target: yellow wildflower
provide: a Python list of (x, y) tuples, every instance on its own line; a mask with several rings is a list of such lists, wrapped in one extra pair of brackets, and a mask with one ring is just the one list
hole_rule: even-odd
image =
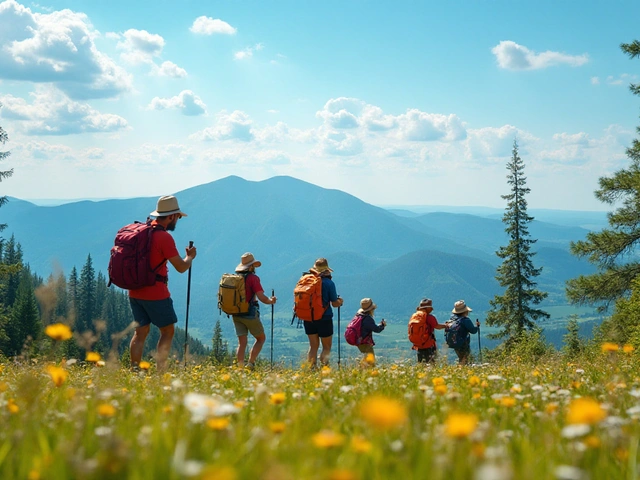
[(72, 337), (72, 333), (71, 329), (67, 325), (60, 323), (54, 323), (46, 326), (45, 330), (45, 334), (51, 338), (58, 341), (64, 341), (69, 339)]
[(283, 403), (286, 399), (286, 394), (283, 392), (275, 392), (277, 393), (272, 393), (269, 400), (272, 405), (279, 405)]
[(370, 374), (370, 376), (374, 377), (379, 375), (379, 371), (377, 370), (372, 370)]
[(584, 440), (584, 445), (588, 447), (593, 449), (598, 448), (600, 447), (601, 443), (600, 439), (597, 436), (593, 435), (588, 435)]
[(173, 411), (173, 407), (170, 405), (165, 405), (162, 410), (164, 414), (168, 413), (171, 413)]
[(566, 420), (568, 424), (586, 424), (590, 425), (598, 423), (606, 418), (607, 414), (600, 404), (594, 398), (584, 397), (573, 400), (569, 405)]
[(284, 422), (279, 421), (277, 422), (271, 422), (269, 425), (270, 431), (276, 434), (280, 434), (285, 431), (286, 425)]
[(510, 390), (513, 393), (520, 393), (522, 392), (522, 388), (521, 386), (516, 384), (511, 387)]
[(619, 350), (619, 346), (617, 344), (609, 342), (606, 342), (601, 345), (601, 349), (603, 353), (611, 352), (615, 352)]
[(352, 471), (347, 469), (336, 469), (331, 472), (329, 476), (329, 480), (357, 480), (358, 476)]
[(206, 423), (207, 427), (213, 430), (226, 430), (230, 423), (230, 417), (214, 417), (209, 419), (208, 419)]
[(364, 400), (359, 409), (360, 414), (368, 423), (374, 427), (382, 430), (386, 430), (403, 425), (407, 420), (408, 416), (407, 411), (405, 406), (397, 400), (381, 396), (374, 396)]
[(221, 379), (223, 382), (227, 382), (231, 377), (231, 375), (227, 373), (226, 373), (222, 375)]
[(474, 392), (476, 393), (473, 393), (472, 397), (473, 399), (477, 399), (481, 398), (481, 394), (478, 392)]
[(29, 474), (28, 472), (27, 480), (40, 480), (41, 476), (39, 471), (35, 470), (30, 470)]
[(91, 362), (95, 363), (101, 360), (101, 355), (97, 352), (87, 352), (85, 358), (87, 362)]
[(2, 393), (8, 390), (9, 386), (8, 384), (4, 382), (0, 382), (0, 393)]
[(555, 402), (550, 402), (552, 403), (547, 404), (545, 408), (545, 412), (548, 414), (552, 414), (556, 412), (558, 410), (559, 406), (559, 404)]
[(367, 364), (371, 365), (375, 364), (375, 355), (371, 353), (368, 353), (365, 358), (364, 360)]
[(479, 442), (474, 442), (472, 446), (471, 453), (476, 457), (483, 460), (486, 448), (486, 447), (483, 443)]
[(341, 446), (344, 442), (344, 436), (340, 434), (330, 430), (323, 430), (312, 436), (312, 441), (316, 447), (321, 448), (329, 448)]
[(141, 361), (138, 366), (139, 366), (140, 369), (145, 370), (149, 370), (151, 366), (150, 362), (146, 361)]
[(362, 436), (354, 436), (351, 441), (351, 447), (355, 452), (362, 453), (368, 453), (372, 448), (372, 444)]
[(627, 344), (623, 346), (623, 352), (629, 354), (627, 353), (631, 353), (635, 350), (634, 349), (633, 345)]
[(512, 397), (508, 396), (503, 396), (505, 397), (501, 397), (498, 401), (499, 405), (506, 407), (512, 407), (516, 405), (516, 399)]
[(440, 385), (436, 385), (434, 388), (434, 390), (437, 394), (442, 395), (446, 394), (448, 388), (446, 384), (442, 384)]
[(46, 369), (56, 387), (60, 387), (66, 380), (68, 376), (68, 372), (64, 369), (60, 367), (53, 365), (49, 365)]
[(474, 375), (473, 375), (469, 377), (468, 382), (471, 387), (474, 387), (479, 385), (481, 381), (479, 377)]
[(15, 414), (19, 412), (19, 408), (18, 406), (13, 399), (9, 399), (7, 403), (7, 407), (8, 411), (12, 414)]
[(102, 417), (112, 417), (115, 415), (116, 411), (115, 407), (112, 405), (108, 403), (103, 403), (99, 405), (98, 404), (97, 411), (98, 415)]
[(432, 382), (434, 386), (445, 385), (446, 382), (445, 382), (444, 378), (440, 377), (436, 377), (432, 379)]
[(476, 430), (478, 423), (478, 418), (475, 414), (453, 413), (448, 416), (445, 422), (445, 434), (450, 437), (455, 438), (466, 438)]
[(321, 370), (321, 375), (326, 376), (330, 374), (331, 372), (331, 367), (327, 366), (329, 365), (324, 365)]

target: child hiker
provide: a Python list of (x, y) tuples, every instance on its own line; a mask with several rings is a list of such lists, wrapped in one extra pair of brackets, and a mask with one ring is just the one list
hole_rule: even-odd
[(347, 329), (353, 324), (359, 324), (359, 342), (357, 342), (357, 347), (364, 355), (363, 362), (371, 364), (375, 362), (373, 332), (378, 333), (382, 332), (386, 326), (386, 322), (383, 318), (377, 326), (373, 317), (377, 305), (373, 302), (371, 298), (363, 298), (360, 303), (360, 308), (357, 312), (354, 318)]

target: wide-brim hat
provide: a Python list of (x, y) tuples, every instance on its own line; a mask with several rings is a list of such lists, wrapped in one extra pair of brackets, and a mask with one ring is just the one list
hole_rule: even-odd
[(150, 216), (158, 217), (162, 217), (169, 216), (175, 214), (180, 214), (181, 217), (189, 216), (186, 213), (182, 212), (178, 204), (177, 198), (174, 196), (163, 196), (158, 199), (157, 204), (156, 210), (150, 213)]
[(371, 298), (363, 298), (360, 303), (361, 308), (358, 310), (358, 314), (361, 314), (373, 311), (377, 308), (377, 305), (373, 302)]
[(419, 310), (424, 310), (429, 309), (433, 310), (432, 301), (431, 299), (425, 298), (423, 299), (422, 299), (418, 307), (416, 308)]
[(241, 256), (241, 263), (236, 267), (235, 271), (244, 271), (248, 270), (252, 266), (257, 267), (261, 266), (261, 262), (255, 259), (252, 253), (248, 252)]
[(333, 272), (333, 271), (328, 265), (328, 261), (324, 258), (320, 258), (315, 261), (313, 268), (312, 266), (312, 268), (319, 273), (321, 273), (325, 271)]
[(452, 313), (457, 314), (459, 314), (472, 311), (472, 309), (466, 305), (464, 300), (458, 300), (460, 301), (456, 301), (454, 305), (454, 310), (453, 308)]

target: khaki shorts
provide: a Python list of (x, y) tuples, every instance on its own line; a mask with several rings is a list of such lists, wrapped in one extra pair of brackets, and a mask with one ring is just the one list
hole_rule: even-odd
[(253, 318), (249, 317), (233, 316), (233, 320), (237, 337), (238, 336), (247, 336), (249, 332), (256, 338), (264, 334), (264, 328), (259, 316), (258, 314)]
[(363, 353), (366, 354), (370, 353), (374, 353), (374, 350), (373, 345), (369, 344), (366, 344), (362, 345), (358, 345), (358, 349)]

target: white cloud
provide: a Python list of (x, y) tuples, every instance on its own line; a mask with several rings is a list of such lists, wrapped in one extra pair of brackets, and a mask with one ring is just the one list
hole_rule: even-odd
[(322, 118), (327, 125), (333, 128), (340, 129), (350, 129), (359, 127), (358, 114), (359, 116), (365, 103), (359, 99), (344, 97), (340, 97), (335, 99), (330, 99), (324, 106), (323, 110), (317, 112), (315, 117)]
[(122, 34), (123, 40), (117, 43), (117, 47), (125, 52), (120, 56), (127, 62), (133, 65), (153, 63), (153, 58), (161, 55), (163, 49), (165, 44), (163, 37), (157, 34), (152, 34), (144, 30), (129, 29)]
[(354, 135), (343, 132), (325, 132), (321, 138), (320, 144), (323, 152), (331, 155), (344, 156), (353, 156), (363, 152), (363, 145), (360, 139)]
[(247, 47), (243, 50), (235, 52), (233, 57), (237, 60), (241, 60), (248, 59), (252, 57), (255, 51), (259, 51), (264, 49), (264, 45), (262, 43), (258, 43), (252, 47), (251, 46)]
[(112, 132), (128, 128), (128, 124), (126, 120), (118, 115), (101, 113), (86, 104), (73, 101), (63, 94), (50, 87), (39, 87), (31, 95), (33, 102), (29, 104), (25, 99), (10, 95), (0, 96), (0, 102), (4, 106), (0, 112), (3, 118), (16, 120), (26, 135), (64, 135), (82, 133)]
[(34, 12), (13, 0), (7, 0), (0, 4), (0, 46), (0, 78), (53, 84), (73, 99), (106, 98), (116, 96), (131, 89), (132, 79), (129, 74), (96, 48), (94, 40), (98, 33), (84, 14), (66, 10), (43, 14)]
[(568, 65), (574, 67), (583, 65), (589, 61), (588, 54), (576, 55), (570, 55), (558, 52), (551, 51), (547, 51), (540, 53), (536, 53), (523, 46), (511, 41), (501, 41), (498, 45), (493, 48), (492, 52), (496, 57), (498, 64), (501, 68), (512, 70), (532, 70), (545, 68), (558, 65)]
[(152, 71), (155, 75), (161, 76), (165, 76), (175, 78), (183, 78), (187, 76), (186, 70), (178, 66), (170, 61), (164, 61), (159, 67), (155, 67)]
[(595, 76), (593, 77), (591, 77), (591, 84), (594, 85), (599, 85), (600, 83), (600, 81), (599, 77)]
[(252, 121), (246, 113), (237, 110), (230, 113), (223, 111), (217, 114), (217, 120), (215, 125), (193, 134), (190, 138), (205, 141), (213, 141), (236, 140), (245, 142), (249, 142), (254, 139), (254, 134), (252, 130)]
[(532, 136), (510, 125), (505, 125), (497, 128), (493, 127), (488, 127), (477, 129), (469, 129), (466, 145), (466, 155), (468, 159), (485, 159), (489, 161), (499, 160), (508, 157), (512, 151), (514, 140), (518, 140), (520, 151), (525, 146), (527, 141), (533, 140)]
[(401, 139), (415, 141), (430, 141), (439, 140), (456, 141), (465, 139), (467, 134), (465, 129), (460, 119), (454, 114), (446, 115), (426, 113), (416, 109), (409, 109), (405, 114), (397, 116), (399, 135)]
[(237, 29), (233, 27), (225, 21), (204, 16), (200, 16), (195, 20), (190, 28), (190, 31), (197, 34), (209, 35), (216, 34), (225, 34), (232, 35), (236, 33)]
[(627, 74), (625, 73), (615, 77), (611, 75), (607, 77), (606, 81), (608, 85), (617, 86), (623, 85), (627, 85), (630, 83), (637, 81), (640, 77), (637, 75)]
[(202, 115), (206, 113), (206, 106), (199, 96), (195, 95), (191, 90), (184, 90), (179, 95), (169, 98), (163, 98), (157, 97), (153, 98), (147, 108), (151, 110), (179, 109), (183, 115), (192, 116)]
[(572, 134), (562, 133), (553, 135), (553, 140), (557, 141), (565, 145), (580, 145), (585, 146), (589, 145), (590, 140), (588, 133), (581, 132), (576, 134)]

